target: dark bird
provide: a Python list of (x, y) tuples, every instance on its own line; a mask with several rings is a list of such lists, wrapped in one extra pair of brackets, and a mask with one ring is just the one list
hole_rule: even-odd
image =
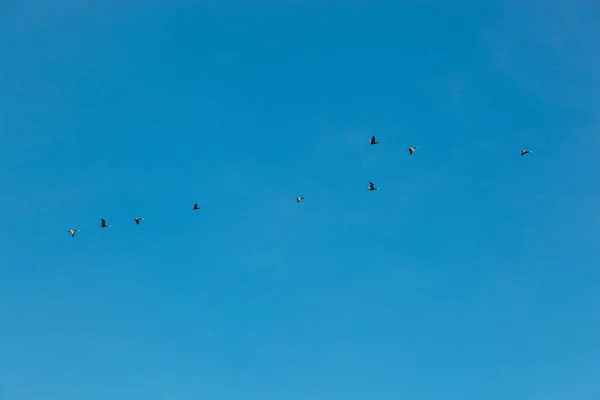
[(527, 155), (525, 154), (531, 153), (531, 150), (523, 149), (520, 154), (522, 156)]
[(380, 189), (378, 188), (376, 188), (373, 182), (370, 182), (368, 190), (369, 189), (371, 191), (375, 191)]
[(297, 202), (298, 203), (303, 200), (307, 198), (300, 196), (299, 196), (296, 198)]
[(112, 226), (108, 225), (107, 226), (105, 219), (102, 218), (101, 221), (101, 223), (100, 227), (103, 228), (107, 228)]
[(75, 229), (71, 229), (67, 231), (72, 235), (70, 236), (74, 237), (76, 232), (79, 232), (79, 230)]
[(199, 203), (195, 203), (193, 207), (193, 210), (199, 210), (201, 207), (197, 204)]
[(144, 218), (136, 217), (137, 218), (133, 218), (133, 219), (138, 226), (140, 222), (140, 221), (144, 220)]
[(370, 140), (370, 144), (373, 145), (380, 144), (378, 143), (380, 142), (376, 141), (376, 137), (374, 136), (372, 136)]
[(409, 153), (409, 155), (411, 155), (415, 152), (418, 147), (419, 146), (414, 146), (416, 147), (412, 147), (407, 149)]

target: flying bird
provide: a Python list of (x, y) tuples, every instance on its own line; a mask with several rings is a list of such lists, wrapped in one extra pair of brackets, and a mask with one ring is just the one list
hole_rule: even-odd
[(380, 189), (378, 188), (376, 188), (373, 182), (370, 182), (368, 190), (369, 189), (371, 191), (375, 191)]
[(520, 154), (522, 156), (527, 155), (525, 154), (531, 153), (531, 150), (523, 149)]
[(418, 147), (419, 146), (414, 146), (416, 147), (411, 147), (407, 149), (409, 153), (409, 155), (411, 155), (415, 152)]
[(307, 199), (305, 197), (299, 196), (296, 198), (298, 204), (300, 201)]
[(378, 143), (380, 142), (376, 141), (376, 137), (373, 135), (370, 140), (370, 144), (373, 145), (380, 144)]
[(75, 235), (75, 233), (81, 231), (76, 229), (75, 229), (71, 229), (67, 231), (72, 235), (70, 236), (74, 237)]
[(140, 222), (140, 221), (144, 220), (144, 218), (136, 217), (137, 218), (133, 218), (133, 219), (138, 226)]
[(197, 204), (199, 203), (195, 203), (193, 207), (193, 210), (199, 210), (200, 208), (201, 207)]
[(107, 226), (105, 219), (102, 218), (101, 221), (101, 223), (100, 227), (103, 228), (108, 228), (112, 226), (108, 225)]

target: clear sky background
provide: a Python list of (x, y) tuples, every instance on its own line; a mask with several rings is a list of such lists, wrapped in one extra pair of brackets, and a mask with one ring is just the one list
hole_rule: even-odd
[[(10, 1), (0, 2), (0, 210), (0, 400), (240, 400), (420, 399), (425, 400), (597, 400), (600, 396), (600, 279), (599, 214), (600, 11), (594, 2), (538, 1), (391, 2), (255, 1)], [(382, 189), (376, 193), (366, 190), (370, 180)], [(70, 227), (82, 230), (73, 240), (66, 231)], [(97, 228), (102, 216), (113, 228)], [(190, 210), (195, 201), (205, 206), (200, 212)], [(367, 145), (373, 133), (382, 144)], [(523, 158), (518, 153), (525, 147), (534, 151)], [(420, 146), (411, 158), (406, 147)], [(146, 217), (139, 227), (130, 219)]]

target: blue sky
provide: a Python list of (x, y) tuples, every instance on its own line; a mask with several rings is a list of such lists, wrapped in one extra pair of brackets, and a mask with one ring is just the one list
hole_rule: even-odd
[[(492, 1), (434, 2), (239, 2), (154, 2), (3, 2), (0, 6), (0, 209), (0, 400), (85, 400), (299, 399), (596, 400), (600, 395), (600, 293), (598, 153), (600, 71), (598, 13), (593, 3)], [(382, 190), (371, 193), (366, 188), (372, 179)], [(73, 240), (66, 231), (71, 227), (82, 230)], [(96, 228), (103, 216), (113, 228)], [(139, 227), (130, 220), (136, 216), (146, 217)], [(205, 207), (197, 213), (190, 209), (196, 201)], [(368, 146), (372, 133), (382, 144)], [(411, 158), (406, 147), (420, 146)], [(520, 158), (524, 146), (534, 152)]]

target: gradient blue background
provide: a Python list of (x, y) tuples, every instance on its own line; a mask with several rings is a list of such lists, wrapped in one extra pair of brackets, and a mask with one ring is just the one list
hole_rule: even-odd
[[(0, 4), (0, 210), (0, 400), (98, 400), (287, 399), (597, 400), (600, 396), (600, 311), (599, 186), (600, 14), (594, 2), (463, 1), (450, 5), (442, 2), (306, 1), (277, 2), (109, 1), (14, 1)], [(114, 227), (97, 229), (101, 216)], [(381, 145), (368, 146), (370, 135), (376, 134)], [(414, 144), (420, 149), (410, 158), (405, 149)], [(137, 215), (147, 218), (139, 227), (130, 220)], [(190, 210), (196, 200), (205, 207), (197, 213)], [(534, 151), (525, 158), (518, 155), (524, 146)], [(382, 190), (366, 191), (371, 179)], [(65, 230), (82, 229), (73, 240)], [(308, 198), (297, 205), (297, 194)]]

